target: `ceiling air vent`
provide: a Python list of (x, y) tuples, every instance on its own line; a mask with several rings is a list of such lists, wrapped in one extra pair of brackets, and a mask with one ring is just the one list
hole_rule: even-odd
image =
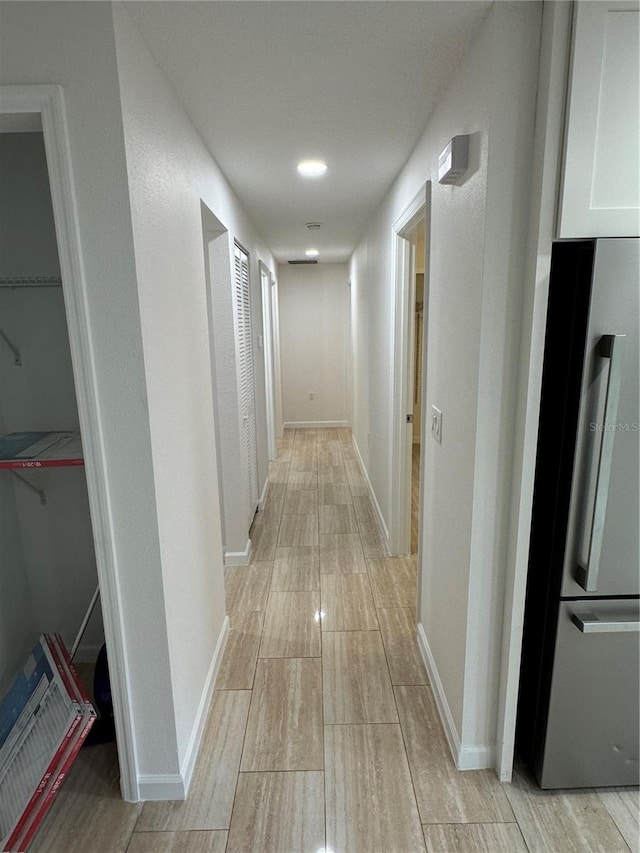
[(289, 260), (288, 263), (294, 265), (311, 265), (318, 264), (318, 259), (301, 259), (299, 260)]

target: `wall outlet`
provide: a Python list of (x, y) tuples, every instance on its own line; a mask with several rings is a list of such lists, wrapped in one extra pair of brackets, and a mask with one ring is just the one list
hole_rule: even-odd
[(309, 400), (312, 401), (315, 399), (315, 392), (309, 392)]
[(442, 444), (442, 412), (436, 407), (432, 405), (431, 408), (431, 432), (436, 441)]

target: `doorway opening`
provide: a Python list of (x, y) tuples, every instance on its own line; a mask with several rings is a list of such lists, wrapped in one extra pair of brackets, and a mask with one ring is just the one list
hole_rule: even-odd
[(392, 436), (392, 508), (389, 535), (389, 550), (392, 555), (420, 554), (420, 516), (422, 471), (421, 448), (424, 432), (424, 397), (427, 329), (429, 218), (431, 185), (428, 181), (394, 225), (395, 309), (395, 322), (394, 373), (391, 432)]
[[(115, 720), (116, 742), (103, 726), (104, 743), (78, 756), (79, 778), (89, 766), (93, 795), (108, 790), (119, 775), (123, 800), (138, 800), (138, 778), (127, 674), (120, 594), (116, 578), (116, 559), (96, 385), (93, 343), (87, 305), (86, 290), (62, 89), (56, 86), (2, 86), (3, 103), (0, 112), (4, 206), (1, 297), (0, 313), (10, 345), (2, 355), (0, 384), (3, 388), (0, 432), (18, 434), (27, 445), (10, 455), (5, 454), (0, 488), (2, 553), (9, 558), (6, 568), (10, 594), (1, 598), (13, 611), (0, 617), (0, 694), (4, 694), (40, 634), (61, 634), (66, 649), (71, 651), (88, 693), (92, 694), (94, 668), (101, 649), (109, 648), (109, 678), (100, 677), (101, 709)], [(123, 811), (133, 814), (131, 807), (122, 802)]]

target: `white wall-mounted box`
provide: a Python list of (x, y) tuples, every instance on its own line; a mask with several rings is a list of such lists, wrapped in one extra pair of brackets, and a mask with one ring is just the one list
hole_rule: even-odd
[(441, 184), (456, 184), (464, 175), (468, 168), (469, 135), (458, 135), (453, 137), (440, 154), (438, 160), (438, 182)]

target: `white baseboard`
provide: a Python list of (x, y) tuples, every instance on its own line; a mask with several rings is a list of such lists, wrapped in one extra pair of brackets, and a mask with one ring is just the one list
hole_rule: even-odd
[(389, 542), (389, 531), (380, 507), (361, 454), (355, 436), (352, 435), (352, 443), (364, 478), (376, 513), (378, 522), (384, 538), (384, 544), (388, 554), (390, 553)]
[(229, 618), (227, 614), (223, 622), (209, 668), (196, 714), (195, 720), (180, 773), (174, 774), (138, 775), (139, 800), (146, 801), (185, 800), (188, 793), (212, 698), (219, 669), (226, 646), (229, 632)]
[(298, 422), (285, 422), (283, 425), (283, 429), (302, 428), (328, 428), (345, 427), (349, 426), (348, 421), (300, 421)]
[(250, 561), (252, 546), (251, 540), (248, 539), (244, 551), (225, 551), (224, 558), (224, 566), (244, 566), (249, 565)]
[(495, 747), (491, 745), (462, 746), (460, 739), (435, 661), (427, 639), (423, 624), (418, 622), (417, 631), (417, 639), (422, 658), (428, 673), (437, 708), (451, 753), (458, 770), (473, 770), (493, 768), (495, 764)]
[(420, 651), (427, 671), (439, 714), (451, 753), (458, 769), (458, 758), (461, 747), (460, 739), (444, 690), (426, 635), (423, 624), (418, 622), (417, 631), (417, 638)]
[(139, 799), (142, 801), (151, 801), (184, 800), (186, 796), (186, 791), (183, 778), (181, 774), (167, 774), (165, 775), (157, 774), (150, 775), (140, 774), (138, 777), (138, 785)]
[(184, 781), (185, 793), (188, 793), (204, 729), (212, 699), (218, 673), (227, 642), (230, 622), (226, 614), (224, 619), (212, 657), (196, 715), (195, 721), (181, 768), (181, 776)]
[(262, 512), (265, 506), (269, 488), (269, 478), (267, 477), (261, 494), (258, 503), (258, 511)]
[(461, 747), (457, 765), (459, 770), (495, 769), (496, 763), (496, 751), (494, 745), (486, 745), (484, 746), (477, 746)]

